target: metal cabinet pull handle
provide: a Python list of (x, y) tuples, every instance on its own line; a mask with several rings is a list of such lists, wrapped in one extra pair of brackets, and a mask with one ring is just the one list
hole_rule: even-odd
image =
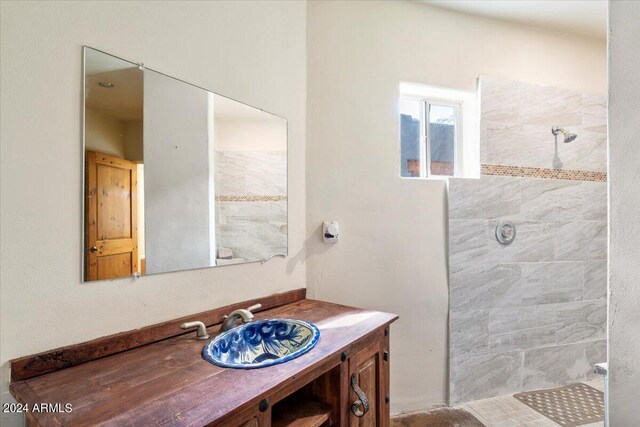
[(355, 402), (353, 402), (350, 409), (353, 414), (358, 417), (362, 417), (368, 412), (370, 407), (368, 398), (361, 388), (358, 385), (358, 376), (354, 372), (351, 376), (351, 386), (358, 398)]
[(88, 250), (92, 253), (100, 252), (99, 251), (99, 249), (95, 246), (93, 246)]

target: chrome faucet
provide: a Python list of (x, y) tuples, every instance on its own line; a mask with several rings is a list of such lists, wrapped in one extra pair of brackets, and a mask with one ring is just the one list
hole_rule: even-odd
[(234, 311), (228, 315), (224, 316), (224, 321), (220, 329), (220, 332), (224, 332), (233, 328), (237, 326), (237, 320), (241, 319), (242, 323), (247, 323), (252, 321), (254, 317), (252, 311), (262, 308), (262, 304), (256, 304), (246, 309), (239, 309)]

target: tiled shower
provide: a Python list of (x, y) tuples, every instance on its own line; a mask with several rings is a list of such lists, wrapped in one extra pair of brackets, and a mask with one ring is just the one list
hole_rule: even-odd
[[(563, 89), (491, 78), (481, 78), (481, 158), (483, 175), (478, 179), (452, 178), (449, 182), (450, 402), (454, 404), (498, 395), (583, 381), (592, 376), (593, 364), (606, 361), (606, 287), (607, 229), (606, 172), (606, 97)], [(495, 229), (500, 220), (511, 220), (516, 226), (516, 240), (506, 247), (497, 242)], [(560, 134), (556, 143), (550, 129), (557, 125), (579, 135), (575, 141), (565, 145)]]
[(287, 254), (287, 151), (216, 151), (216, 196), (217, 202), (216, 222), (219, 232), (216, 237), (218, 249), (225, 248), (232, 259), (218, 259), (219, 264), (248, 260), (264, 259), (274, 254)]

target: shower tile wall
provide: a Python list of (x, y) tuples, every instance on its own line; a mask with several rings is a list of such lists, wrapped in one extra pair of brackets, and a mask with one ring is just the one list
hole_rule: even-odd
[[(606, 172), (606, 100), (604, 96), (593, 95), (562, 89), (512, 81), (487, 78), (481, 78), (481, 163)], [(569, 144), (564, 144), (559, 137), (558, 154), (561, 166), (553, 163), (555, 149), (551, 132), (553, 126), (566, 128), (579, 135), (579, 139)]]
[[(524, 390), (561, 385), (590, 378), (593, 364), (606, 360), (606, 268), (607, 246), (606, 182), (598, 182), (520, 177), (483, 176), (479, 179), (449, 179), (450, 391), (450, 400), (452, 404)], [(552, 126), (566, 127), (580, 136), (571, 144), (558, 143), (558, 156), (565, 169), (606, 172), (606, 135), (605, 98), (560, 89), (493, 79), (482, 79), (481, 126), (482, 162), (501, 165), (553, 168), (554, 138), (550, 131)], [(495, 228), (501, 219), (513, 220), (517, 229), (516, 240), (509, 246), (500, 246), (495, 237)]]
[(259, 260), (274, 254), (287, 253), (287, 152), (227, 151), (216, 151), (216, 192), (217, 202), (216, 223), (218, 232), (216, 246), (233, 249), (234, 258), (242, 258), (248, 260)]

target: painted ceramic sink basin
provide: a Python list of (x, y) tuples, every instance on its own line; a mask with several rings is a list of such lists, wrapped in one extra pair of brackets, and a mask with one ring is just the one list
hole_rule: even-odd
[(229, 368), (250, 369), (261, 368), (287, 362), (311, 350), (317, 343), (320, 337), (320, 333), (317, 327), (310, 323), (299, 320), (289, 319), (261, 319), (238, 326), (215, 337), (206, 344), (202, 352), (203, 359), (219, 366)]

